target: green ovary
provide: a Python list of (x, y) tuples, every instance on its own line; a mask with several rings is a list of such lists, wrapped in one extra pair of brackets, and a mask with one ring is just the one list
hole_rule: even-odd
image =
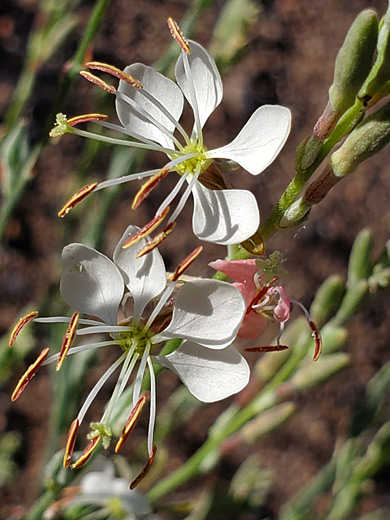
[(137, 326), (131, 326), (128, 331), (119, 334), (120, 338), (119, 344), (124, 351), (129, 351), (132, 347), (136, 347), (134, 353), (138, 353), (141, 357), (147, 347), (151, 348), (151, 342), (150, 340), (153, 334), (148, 330), (141, 324)]
[(185, 155), (195, 153), (199, 154), (198, 155), (179, 164), (174, 169), (180, 176), (188, 172), (190, 176), (196, 173), (197, 169), (199, 169), (199, 174), (206, 170), (212, 161), (206, 157), (207, 148), (202, 145), (198, 143), (191, 143), (185, 147), (180, 151), (181, 155)]

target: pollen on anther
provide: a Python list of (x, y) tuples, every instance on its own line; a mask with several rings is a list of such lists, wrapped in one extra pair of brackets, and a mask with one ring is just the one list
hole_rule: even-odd
[(143, 394), (137, 402), (132, 410), (128, 419), (121, 433), (115, 448), (115, 452), (118, 453), (122, 448), (125, 442), (133, 430), (139, 417), (143, 407), (146, 401), (146, 396)]
[(83, 123), (97, 121), (105, 120), (109, 117), (108, 116), (104, 114), (95, 113), (91, 113), (89, 114), (85, 114), (73, 117), (69, 119), (68, 118), (67, 124), (72, 127)]
[(91, 73), (86, 71), (82, 71), (81, 70), (80, 75), (89, 81), (94, 84), (111, 94), (115, 94), (116, 90), (117, 89), (113, 86), (108, 84), (104, 81)]
[(314, 337), (315, 343), (315, 351), (313, 357), (313, 361), (317, 361), (321, 354), (322, 350), (322, 338), (319, 330), (314, 322), (310, 320), (309, 325), (312, 331), (312, 336)]
[(159, 226), (165, 218), (170, 210), (170, 208), (168, 205), (162, 212), (162, 213), (158, 215), (142, 228), (134, 234), (127, 239), (122, 245), (122, 249), (125, 249), (137, 243), (144, 238), (145, 238)]
[(71, 469), (75, 469), (80, 467), (84, 465), (90, 458), (102, 439), (102, 435), (100, 435), (91, 440), (77, 461), (73, 464), (72, 463)]
[(131, 483), (129, 487), (131, 491), (132, 490), (139, 485), (141, 481), (145, 478), (151, 467), (155, 458), (156, 453), (157, 449), (156, 445), (153, 445), (152, 451), (145, 466), (138, 475)]
[(47, 356), (49, 352), (49, 348), (44, 348), (41, 352), (37, 358), (34, 363), (32, 363), (23, 375), (19, 380), (13, 392), (11, 397), (11, 401), (17, 400), (25, 389), (27, 385), (31, 380), (34, 376), (39, 368), (42, 364)]
[(170, 170), (169, 168), (164, 168), (154, 175), (146, 182), (142, 186), (135, 196), (133, 200), (132, 207), (133, 210), (138, 208), (144, 200), (148, 197), (151, 192), (159, 183), (162, 179), (166, 177)]
[(65, 204), (58, 213), (58, 216), (62, 218), (77, 204), (93, 191), (97, 188), (98, 183), (91, 183), (93, 184), (86, 185), (76, 192)]
[(77, 312), (72, 316), (66, 331), (61, 348), (59, 355), (58, 361), (57, 362), (56, 371), (60, 370), (67, 354), (73, 341), (75, 336), (79, 318), (79, 313)]
[(134, 87), (139, 89), (143, 87), (140, 81), (139, 81), (123, 71), (112, 65), (100, 62), (88, 62), (86, 65), (89, 69), (96, 70), (107, 73), (119, 79), (124, 81)]
[(191, 52), (190, 47), (187, 41), (184, 37), (177, 23), (172, 18), (168, 18), (167, 23), (170, 30), (172, 36), (179, 45), (183, 51), (190, 55)]
[(138, 251), (136, 258), (139, 258), (145, 255), (150, 252), (163, 242), (173, 230), (176, 224), (175, 222), (171, 222), (168, 226), (151, 240), (151, 241)]
[(172, 276), (172, 280), (173, 282), (177, 280), (189, 267), (200, 254), (202, 252), (203, 248), (202, 246), (199, 246), (190, 253), (177, 267), (175, 271)]
[(74, 448), (75, 442), (79, 428), (79, 420), (76, 418), (72, 423), (70, 427), (68, 432), (66, 446), (63, 461), (63, 467), (66, 468), (70, 465), (71, 458)]
[(10, 348), (14, 343), (17, 337), (23, 328), (38, 315), (38, 311), (32, 311), (20, 319), (13, 329), (10, 336), (9, 343)]

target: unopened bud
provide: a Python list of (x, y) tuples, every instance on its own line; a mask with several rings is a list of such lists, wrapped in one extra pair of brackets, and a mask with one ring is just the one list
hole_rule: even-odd
[(381, 21), (377, 44), (377, 58), (367, 79), (358, 93), (358, 97), (364, 101), (367, 104), (374, 96), (381, 97), (380, 92), (384, 89), (387, 82), (390, 81), (390, 4), (387, 11), (387, 12)]
[(387, 104), (377, 111), (368, 117), (355, 128), (340, 148), (331, 156), (330, 165), (335, 176), (340, 179), (346, 175), (354, 172), (358, 165), (365, 160), (377, 153), (390, 142), (390, 104)]
[(329, 315), (338, 308), (344, 293), (344, 283), (342, 277), (338, 275), (329, 276), (317, 291), (310, 309), (310, 315), (313, 321), (320, 327), (324, 324)]
[(350, 254), (348, 270), (348, 284), (351, 285), (357, 281), (363, 279), (367, 279), (371, 271), (371, 257), (373, 241), (372, 232), (368, 229), (362, 229), (356, 237)]
[(301, 197), (294, 202), (284, 213), (279, 222), (279, 228), (285, 230), (291, 229), (304, 222), (308, 217), (309, 212), (311, 208), (311, 204), (309, 204)]
[(333, 108), (341, 115), (353, 104), (358, 93), (369, 73), (371, 68), (378, 38), (378, 16), (372, 9), (368, 9), (361, 12), (354, 21), (347, 34), (344, 42), (338, 53), (335, 64), (334, 80), (329, 90), (329, 99)]
[(324, 381), (326, 381), (349, 364), (350, 360), (350, 356), (345, 353), (334, 353), (336, 354), (327, 355), (322, 357), (317, 364), (310, 364), (299, 369), (295, 374), (290, 381), (291, 385), (297, 390), (305, 390), (319, 384)]

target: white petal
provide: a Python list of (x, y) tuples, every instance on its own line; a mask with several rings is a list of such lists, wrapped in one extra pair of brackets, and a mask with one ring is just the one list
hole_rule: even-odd
[[(132, 76), (141, 82), (143, 88), (156, 98), (177, 121), (180, 118), (183, 107), (183, 97), (181, 92), (177, 85), (171, 80), (152, 68), (140, 63), (135, 63), (125, 68), (124, 72)], [(118, 117), (122, 125), (137, 133), (162, 145), (172, 147), (172, 140), (152, 123), (138, 113), (129, 104), (118, 98), (116, 100), (116, 108)], [(129, 97), (135, 101), (167, 129), (172, 134), (174, 130), (174, 125), (160, 109), (143, 96), (139, 89), (134, 88), (124, 81), (122, 79), (119, 84), (119, 92)]]
[(214, 349), (221, 349), (232, 343), (236, 336), (245, 313), (246, 305), (240, 291), (228, 283), (215, 280), (200, 279), (193, 282), (186, 282), (179, 290), (175, 299), (172, 320), (166, 329), (161, 333), (161, 337), (188, 339), (201, 345)]
[(70, 306), (83, 313), (99, 317), (107, 324), (116, 324), (118, 307), (123, 296), (124, 288), (123, 278), (114, 263), (104, 255), (94, 249), (78, 243), (73, 243), (64, 248), (62, 254), (62, 272), (60, 288), (62, 296)]
[(289, 134), (291, 125), (291, 114), (288, 108), (276, 105), (264, 105), (256, 110), (252, 115), (241, 131), (231, 143), (221, 148), (210, 151), (208, 155), (213, 158), (220, 158), (231, 159), (239, 164), (253, 175), (257, 175), (270, 165), (277, 156), (285, 143)]
[[(201, 126), (202, 128), (209, 116), (220, 103), (223, 95), (223, 88), (221, 78), (219, 72), (213, 59), (209, 54), (204, 47), (193, 41), (189, 41), (191, 52), (188, 56), (189, 65), (191, 70), (199, 113)], [(185, 72), (183, 60), (183, 53), (181, 53), (175, 68), (175, 74), (177, 82), (191, 106), (193, 106), (190, 92), (189, 79)]]
[(240, 391), (248, 384), (250, 371), (247, 362), (236, 350), (232, 345), (222, 350), (210, 350), (189, 341), (184, 341), (177, 350), (166, 356), (159, 356), (155, 358), (158, 363), (176, 373), (191, 393), (202, 402), (214, 402), (223, 399)]
[(140, 317), (145, 307), (150, 301), (161, 293), (166, 285), (166, 272), (163, 260), (157, 248), (137, 260), (136, 255), (140, 249), (150, 242), (149, 238), (144, 239), (136, 244), (125, 249), (122, 248), (123, 243), (132, 235), (140, 229), (135, 226), (129, 226), (124, 233), (116, 247), (113, 257), (115, 263), (119, 268), (122, 274), (124, 281), (130, 292), (134, 300), (134, 316)]
[(256, 200), (253, 194), (246, 190), (209, 190), (197, 182), (192, 192), (194, 197), (193, 228), (194, 233), (199, 239), (223, 245), (234, 244), (240, 243), (247, 239), (255, 233), (259, 227), (260, 219), (259, 211)]

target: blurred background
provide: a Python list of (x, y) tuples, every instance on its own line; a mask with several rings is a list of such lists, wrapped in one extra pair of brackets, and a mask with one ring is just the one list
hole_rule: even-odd
[[(64, 88), (64, 80), (94, 7), (94, 1), (68, 1), (2, 0), (0, 7), (0, 138), (12, 130), (14, 140), (8, 146), (19, 151), (19, 159), (9, 154), (0, 164), (3, 199), (0, 260), (0, 333), (4, 335), (0, 348), (6, 351), (9, 331), (23, 313), (39, 307), (43, 316), (69, 312), (58, 299), (61, 248), (69, 242), (78, 241), (93, 245), (109, 255), (128, 224), (142, 225), (149, 220), (174, 181), (169, 176), (135, 213), (131, 208), (131, 200), (141, 184), (135, 182), (91, 196), (62, 220), (56, 214), (63, 204), (81, 185), (112, 176), (161, 167), (163, 159), (158, 153), (134, 155), (70, 135), (45, 142), (56, 111), (72, 116), (92, 112), (104, 112), (115, 122), (113, 99), (77, 75)], [(383, 14), (387, 7), (385, 0), (335, 0), (303, 2), (296, 0), (243, 0), (234, 28), (220, 21), (227, 3), (221, 0), (110, 0), (94, 40), (86, 49), (87, 59), (103, 60), (120, 68), (135, 62), (158, 66), (171, 77), (177, 52), (173, 46), (165, 19), (172, 16), (190, 37), (211, 50), (221, 70), (224, 88), (224, 100), (206, 124), (204, 138), (209, 149), (232, 141), (255, 109), (264, 104), (280, 104), (290, 108), (294, 117), (291, 135), (277, 160), (257, 178), (241, 170), (229, 174), (234, 187), (251, 189), (257, 198), (263, 220), (269, 213), (294, 173), (295, 148), (311, 131), (327, 102), (327, 93), (333, 77), (334, 59), (351, 23), (360, 11), (368, 6)], [(253, 445), (229, 449), (219, 465), (205, 479), (196, 479), (172, 495), (174, 499), (196, 498), (204, 486), (228, 488), (238, 466), (251, 454), (257, 453), (263, 472), (258, 479), (265, 485), (258, 506), (231, 517), (227, 512), (221, 518), (278, 518), (283, 505), (305, 486), (331, 457), (336, 443), (348, 438), (355, 409), (362, 401), (367, 383), (389, 359), (390, 308), (387, 291), (366, 299), (362, 310), (348, 322), (349, 338), (345, 349), (350, 355), (350, 366), (325, 384), (295, 396), (296, 411), (288, 422)], [(268, 251), (281, 250), (289, 274), (283, 283), (291, 297), (309, 306), (318, 287), (332, 272), (346, 276), (349, 254), (356, 235), (363, 226), (371, 229), (374, 237), (374, 256), (380, 253), (389, 237), (390, 215), (389, 150), (385, 149), (333, 189), (321, 204), (314, 208), (307, 223), (298, 229), (277, 235), (268, 243)], [(0, 518), (23, 518), (39, 493), (43, 466), (50, 454), (64, 446), (66, 430), (86, 390), (74, 388), (73, 403), (58, 421), (54, 384), (63, 385), (65, 376), (58, 382), (43, 368), (23, 396), (13, 405), (8, 398), (21, 374), (45, 344), (61, 340), (44, 325), (28, 331), (16, 355), (0, 357)], [(189, 457), (204, 440), (209, 428), (227, 402), (202, 407), (166, 440), (171, 454), (166, 466), (174, 467)], [(170, 270), (199, 243), (190, 232), (192, 209), (187, 206), (174, 233), (160, 248)], [(384, 508), (390, 508), (389, 465), (372, 478), (350, 519)], [(213, 276), (206, 263), (226, 255), (223, 247), (204, 244), (204, 251), (188, 275)], [(172, 374), (163, 374), (159, 382), (158, 402), (162, 403), (179, 384)], [(95, 360), (88, 359), (87, 385), (92, 385), (100, 373)], [(19, 161), (18, 187), (12, 192), (8, 166)], [(145, 435), (143, 422), (128, 453), (130, 458)], [(330, 504), (326, 492), (316, 504), (318, 515)], [(16, 194), (4, 217), (5, 191)], [(187, 106), (182, 123), (187, 130), (192, 124), (192, 115)], [(45, 40), (38, 41), (36, 35), (46, 26)], [(110, 354), (101, 353), (100, 363), (106, 364)], [(165, 518), (176, 518), (172, 512), (165, 512)], [(102, 404), (109, 393), (101, 395)]]

